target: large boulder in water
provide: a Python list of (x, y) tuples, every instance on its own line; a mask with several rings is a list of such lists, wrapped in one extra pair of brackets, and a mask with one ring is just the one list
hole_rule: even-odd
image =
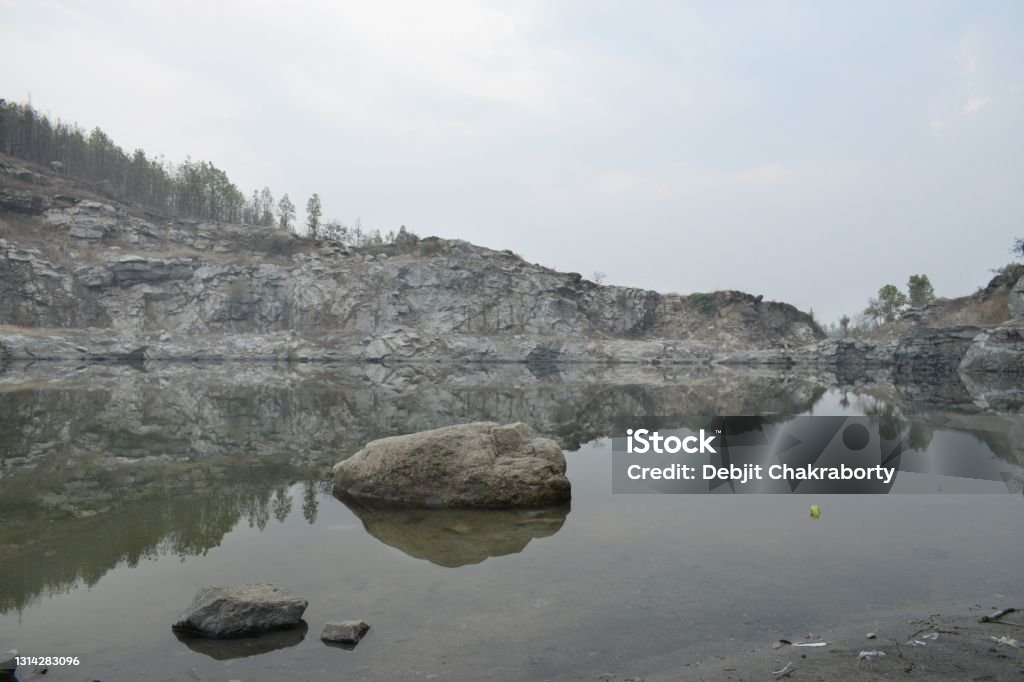
[(408, 505), (431, 507), (476, 507), (497, 508), (553, 506), (569, 501), (571, 494), (570, 484), (565, 475), (566, 463), (560, 447), (552, 440), (537, 437), (527, 425), (518, 423), (503, 426), (492, 422), (477, 422), (371, 441), (362, 450), (333, 467), (335, 491), (342, 496)]
[(190, 632), (211, 637), (239, 637), (298, 626), (308, 604), (307, 600), (292, 596), (283, 588), (270, 584), (249, 584), (247, 585), (206, 587), (199, 590), (189, 608), (172, 627), (177, 630)]

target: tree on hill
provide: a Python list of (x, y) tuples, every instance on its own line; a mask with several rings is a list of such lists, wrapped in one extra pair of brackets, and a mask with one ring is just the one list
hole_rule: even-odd
[(321, 217), (322, 211), (321, 200), (318, 194), (314, 193), (307, 202), (306, 210), (307, 214), (307, 229), (311, 238), (316, 239), (320, 237)]
[(914, 306), (923, 306), (935, 299), (934, 289), (927, 275), (922, 274), (918, 275), (911, 275), (908, 282), (908, 288), (910, 304)]
[(879, 289), (877, 302), (878, 304), (878, 312), (885, 322), (891, 322), (897, 319), (902, 313), (909, 303), (908, 297), (893, 284), (887, 284)]
[(861, 314), (868, 326), (877, 326), (883, 319), (882, 305), (879, 298), (870, 298), (867, 305)]
[(271, 227), (275, 224), (274, 205), (274, 198), (269, 188), (265, 186), (260, 193), (260, 216), (257, 222), (261, 225)]
[(267, 209), (272, 212), (272, 204), (257, 213), (255, 198), (247, 204), (244, 194), (231, 182), (226, 173), (209, 162), (188, 160), (176, 166), (159, 157), (150, 157), (140, 148), (128, 154), (98, 127), (87, 133), (77, 125), (54, 120), (37, 112), (31, 105), (15, 103), (0, 99), (0, 152), (60, 170), (61, 174), (91, 184), (99, 192), (120, 200), (139, 204), (151, 210), (192, 218), (230, 222), (265, 222)]
[(295, 217), (295, 207), (287, 193), (281, 199), (278, 206), (279, 227), (283, 230), (291, 230)]

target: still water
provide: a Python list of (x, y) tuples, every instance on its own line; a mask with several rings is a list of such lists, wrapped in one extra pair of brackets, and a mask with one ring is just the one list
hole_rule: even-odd
[[(864, 385), (854, 388), (772, 373), (677, 373), (650, 368), (572, 369), (536, 374), (518, 366), (449, 371), (419, 368), (217, 366), (18, 368), (0, 378), (0, 652), (16, 647), (22, 655), (79, 655), (79, 668), (50, 668), (46, 680), (295, 680), (348, 679), (559, 680), (682, 674), (688, 664), (763, 647), (775, 640), (906, 612), (1018, 598), (1024, 499), (1010, 494), (848, 496), (612, 495), (611, 440), (622, 417), (729, 414), (892, 414), (914, 418), (912, 440), (954, 439), (967, 454), (1019, 467), (1024, 458), (1024, 417), (1017, 406), (980, 407), (977, 387)], [(525, 512), (375, 511), (351, 508), (332, 497), (325, 475), (331, 466), (372, 438), (484, 419), (526, 422), (565, 447), (573, 489), (572, 507)], [(308, 600), (307, 629), (232, 642), (177, 639), (169, 627), (200, 585), (275, 581)], [(325, 621), (362, 618), (373, 628), (353, 651), (325, 646), (317, 637)], [(812, 501), (824, 509), (818, 521), (807, 516)]]

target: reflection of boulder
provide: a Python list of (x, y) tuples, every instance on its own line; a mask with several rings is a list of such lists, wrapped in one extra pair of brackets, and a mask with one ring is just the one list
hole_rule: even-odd
[(297, 645), (305, 639), (309, 624), (301, 620), (297, 626), (286, 630), (279, 630), (251, 637), (228, 639), (213, 639), (187, 632), (174, 630), (176, 637), (192, 650), (218, 660), (225, 660), (263, 654)]
[(520, 553), (532, 539), (551, 536), (560, 530), (570, 510), (570, 505), (545, 509), (523, 510), (469, 510), (397, 508), (357, 501), (344, 495), (338, 496), (363, 523), (366, 531), (385, 544), (396, 548), (408, 555), (445, 567), (455, 567), (479, 563), (491, 557)]
[(476, 422), (376, 440), (334, 467), (335, 488), (352, 496), (429, 507), (480, 507), (495, 508), (551, 506), (569, 501), (572, 487), (565, 475), (566, 461), (558, 444), (549, 439), (536, 437), (532, 429), (521, 422), (503, 426), (490, 422)]

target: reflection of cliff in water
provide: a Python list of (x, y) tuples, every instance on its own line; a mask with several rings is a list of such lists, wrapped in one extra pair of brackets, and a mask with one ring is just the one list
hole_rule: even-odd
[[(470, 421), (525, 422), (570, 450), (597, 438), (620, 434), (622, 416), (796, 414), (809, 411), (825, 390), (822, 380), (783, 373), (633, 366), (571, 366), (540, 378), (523, 365), (475, 366), (469, 368), (244, 364), (148, 366), (145, 371), (123, 366), (67, 367), (46, 363), (0, 373), (0, 612), (22, 608), (36, 596), (98, 581), (111, 568), (161, 554), (196, 555), (215, 547), (238, 522), (260, 527), (300, 507), (308, 519), (315, 519), (319, 481), (333, 464), (377, 438)], [(1024, 461), (1021, 416), (995, 413), (977, 406), (970, 390), (881, 386), (855, 389), (943, 428), (979, 432), (995, 453), (1016, 463)], [(492, 550), (450, 549), (446, 558), (434, 557), (403, 530), (403, 522), (376, 517), (364, 519), (368, 529), (389, 544), (437, 563), (479, 561), (541, 537), (526, 523), (527, 533), (502, 535), (492, 528)], [(301, 502), (288, 498), (288, 484), (308, 480)], [(978, 387), (995, 401), (1012, 389)], [(438, 525), (455, 533), (472, 525), (453, 522)], [(939, 396), (939, 404), (915, 402), (913, 396)]]
[[(807, 410), (823, 389), (816, 384), (770, 375), (721, 372), (686, 375), (649, 368), (570, 368), (553, 379), (539, 380), (523, 366), (479, 367), (459, 372), (431, 367), (413, 368), (246, 365), (160, 366), (143, 371), (127, 367), (95, 366), (79, 369), (43, 364), (0, 374), (0, 602), (0, 612), (23, 607), (36, 596), (98, 581), (111, 568), (161, 554), (196, 555), (216, 546), (232, 527), (242, 521), (260, 527), (292, 507), (285, 491), (292, 481), (322, 479), (334, 463), (376, 438), (469, 421), (524, 421), (568, 447), (614, 433), (615, 418), (621, 415), (739, 413), (762, 410), (791, 412)], [(316, 516), (317, 487), (309, 482), (300, 506), (309, 520)], [(506, 539), (509, 548), (530, 540), (512, 533)]]
[(539, 379), (523, 365), (477, 366), (459, 371), (431, 366), (404, 366), (393, 370), (380, 365), (337, 367), (317, 365), (162, 365), (143, 372), (124, 367), (93, 366), (53, 381), (32, 372), (57, 371), (48, 365), (0, 375), (0, 455), (20, 466), (49, 453), (93, 454), (131, 459), (154, 456), (194, 459), (243, 451), (253, 455), (286, 455), (295, 465), (329, 465), (361, 448), (368, 440), (468, 421), (527, 422), (538, 432), (557, 439), (567, 450), (611, 433), (613, 420), (624, 415), (795, 413), (809, 408), (824, 389), (816, 382), (793, 379), (777, 373), (744, 373), (631, 366), (607, 367), (573, 367), (549, 379)]
[(849, 400), (865, 414), (878, 416), (903, 433), (910, 448), (922, 451), (927, 449), (937, 430), (968, 435), (997, 457), (1017, 467), (1024, 467), (1024, 403), (1017, 402), (1024, 391), (1015, 381), (997, 375), (985, 377), (964, 377), (961, 383), (922, 383), (891, 385), (873, 385), (848, 388)]
[(440, 566), (453, 567), (479, 563), (489, 558), (514, 554), (522, 552), (531, 540), (551, 536), (560, 530), (570, 510), (570, 506), (532, 510), (419, 509), (372, 504), (346, 497), (340, 498), (362, 522), (367, 532), (383, 543), (395, 548), (412, 557), (425, 560)]

